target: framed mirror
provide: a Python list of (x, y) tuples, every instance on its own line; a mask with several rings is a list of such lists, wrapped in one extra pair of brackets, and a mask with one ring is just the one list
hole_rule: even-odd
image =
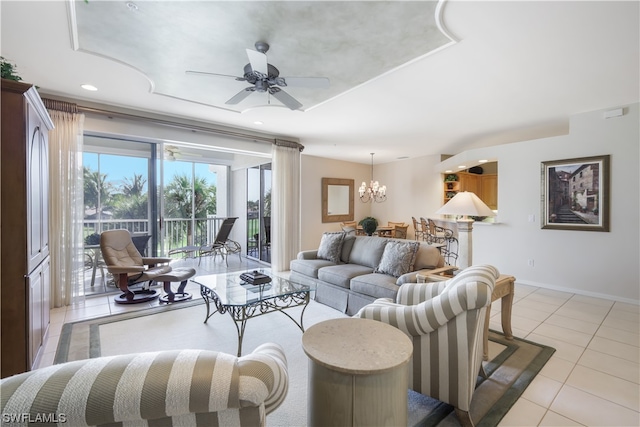
[(327, 178), (322, 178), (322, 223), (335, 222), (353, 221), (354, 217), (354, 179)]

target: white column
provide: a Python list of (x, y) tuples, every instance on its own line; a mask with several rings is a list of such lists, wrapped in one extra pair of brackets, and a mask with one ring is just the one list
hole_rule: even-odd
[(464, 269), (472, 265), (472, 225), (475, 220), (469, 219), (457, 219), (459, 245), (457, 265), (460, 269)]

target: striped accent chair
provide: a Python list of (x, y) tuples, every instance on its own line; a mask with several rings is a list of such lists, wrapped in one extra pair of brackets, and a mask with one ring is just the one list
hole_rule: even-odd
[(269, 343), (260, 346), (252, 353), (241, 358), (223, 353), (203, 350), (175, 350), (94, 358), (55, 365), (5, 378), (0, 381), (0, 397), (3, 425), (25, 425), (36, 420), (52, 425), (58, 423), (71, 426), (104, 425), (115, 426), (238, 426), (242, 425), (265, 426), (266, 415), (277, 408), (283, 401), (288, 391), (287, 360), (280, 345)]
[(401, 330), (413, 340), (413, 354), (409, 369), (410, 388), (415, 391), (453, 405), (463, 426), (473, 426), (469, 410), (478, 375), (481, 371), (483, 331), (487, 305), (491, 304), (491, 297), (499, 272), (495, 267), (484, 265), (468, 267), (453, 278), (445, 281), (430, 283), (405, 284), (401, 286), (394, 303), (391, 299), (379, 299), (361, 309), (355, 316), (385, 322)]

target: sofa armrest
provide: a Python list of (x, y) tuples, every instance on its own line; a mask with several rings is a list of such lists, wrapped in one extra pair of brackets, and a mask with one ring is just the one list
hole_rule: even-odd
[(299, 252), (296, 258), (302, 260), (317, 259), (317, 249), (315, 250), (308, 250)]
[[(41, 414), (56, 415), (61, 422), (71, 426), (79, 426), (123, 423), (140, 425), (142, 420), (158, 420), (159, 424), (167, 424), (167, 417), (182, 417), (188, 414), (218, 412), (229, 408), (260, 407), (271, 399), (281, 402), (288, 386), (287, 366), (282, 349), (276, 344), (265, 344), (249, 355), (240, 358), (224, 353), (202, 350), (174, 350), (94, 358), (60, 364), (20, 374), (0, 380), (0, 390), (3, 402), (2, 413), (7, 414), (30, 414), (32, 419)], [(46, 400), (40, 396), (50, 396)]]
[(424, 269), (418, 272), (423, 275), (438, 276), (444, 277), (446, 281), (446, 279), (453, 277), (454, 273), (453, 272), (458, 270), (458, 267), (454, 266), (444, 266), (439, 268), (429, 269)]
[(429, 269), (424, 269), (418, 270), (404, 274), (398, 278), (396, 284), (400, 286), (406, 283), (425, 283), (423, 282), (427, 281), (423, 279), (422, 281), (419, 279), (429, 276), (435, 278), (443, 278), (440, 280), (445, 280), (453, 276), (453, 271), (457, 270), (458, 268), (454, 266), (444, 266), (444, 267)]
[[(279, 407), (287, 396), (289, 380), (287, 368), (287, 360), (283, 349), (280, 345), (273, 343), (268, 343), (258, 346), (251, 354), (241, 357), (239, 360), (240, 372), (242, 376), (249, 376), (263, 384), (259, 389), (267, 391), (267, 394), (258, 398), (259, 402), (254, 402), (256, 405), (264, 402), (266, 414), (269, 414)], [(239, 396), (248, 401), (253, 400), (259, 393), (258, 387), (254, 387), (247, 396)]]
[(408, 284), (402, 286), (398, 294), (405, 293), (410, 296), (425, 296), (431, 294), (436, 295), (414, 305), (407, 305), (403, 303), (392, 303), (378, 300), (362, 308), (356, 315), (358, 317), (381, 321), (401, 330), (410, 336), (418, 336), (427, 334), (438, 329), (463, 312), (483, 308), (491, 304), (491, 297), (495, 282), (499, 275), (498, 269), (491, 266), (477, 266), (466, 270), (456, 277), (444, 282)]

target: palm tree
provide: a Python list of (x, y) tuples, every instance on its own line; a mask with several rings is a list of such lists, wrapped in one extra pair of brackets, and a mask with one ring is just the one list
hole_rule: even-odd
[(134, 174), (133, 177), (124, 177), (124, 182), (120, 187), (120, 192), (112, 197), (114, 208), (114, 218), (127, 219), (144, 219), (148, 217), (148, 196), (145, 188), (147, 180), (140, 174)]
[(143, 178), (142, 174), (135, 174), (134, 172), (133, 178), (125, 177), (121, 188), (123, 193), (127, 196), (137, 196), (141, 195), (145, 193), (145, 187), (147, 180)]
[[(191, 179), (185, 174), (180, 174), (174, 176), (170, 183), (166, 187), (164, 192), (165, 208), (165, 215), (169, 218), (182, 218), (186, 219), (199, 218), (206, 218), (208, 213), (215, 214), (216, 210), (216, 189), (215, 185), (209, 184), (204, 177), (196, 176), (192, 184)], [(191, 221), (186, 221), (187, 244), (193, 244), (193, 230)]]
[(107, 174), (102, 174), (87, 167), (83, 167), (84, 189), (84, 203), (86, 207), (95, 209), (97, 219), (101, 219), (101, 215), (104, 208), (110, 204), (113, 190), (113, 185), (111, 182), (107, 182)]

